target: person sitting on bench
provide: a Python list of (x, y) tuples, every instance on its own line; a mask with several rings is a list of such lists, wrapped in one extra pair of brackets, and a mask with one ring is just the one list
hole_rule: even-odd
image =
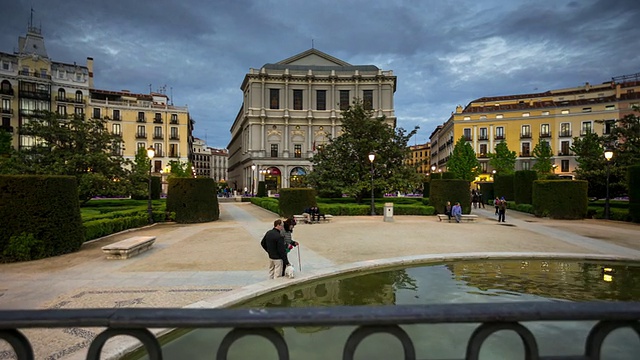
[(325, 221), (326, 219), (325, 214), (321, 213), (318, 207), (316, 206), (312, 206), (310, 209), (311, 213), (310, 211), (312, 221), (320, 221), (320, 217), (322, 217)]

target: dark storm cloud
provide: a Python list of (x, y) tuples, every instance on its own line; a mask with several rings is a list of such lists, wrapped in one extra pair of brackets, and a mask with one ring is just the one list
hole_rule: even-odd
[(456, 106), (484, 96), (525, 93), (579, 85), (585, 82), (602, 82), (616, 76), (640, 71), (640, 57), (637, 46), (640, 31), (635, 23), (640, 15), (640, 6), (631, 0), (531, 1), (409, 1), (319, 0), (315, 1), (269, 0), (125, 1), (69, 0), (52, 5), (50, 0), (6, 1), (0, 24), (0, 51), (12, 52), (17, 45), (17, 37), (23, 35), (33, 6), (35, 26), (42, 26), (49, 55), (56, 61), (85, 63), (87, 57), (94, 57), (96, 87), (109, 90), (126, 89), (142, 93), (164, 87), (176, 105), (188, 104), (191, 114), (196, 121), (195, 134), (215, 147), (225, 147), (229, 141), (229, 129), (242, 103), (241, 82), (249, 69), (282, 60), (310, 48), (312, 41), (317, 49), (353, 64), (373, 64), (385, 70), (393, 70), (398, 79), (395, 106), (399, 126), (409, 129), (421, 125), (416, 141), (424, 143), (435, 126), (445, 121)]

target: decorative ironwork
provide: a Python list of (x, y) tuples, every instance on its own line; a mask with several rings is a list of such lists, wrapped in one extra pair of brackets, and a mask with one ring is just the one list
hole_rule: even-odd
[[(603, 344), (609, 333), (621, 328), (631, 328), (640, 339), (640, 302), (515, 302), (508, 303), (441, 304), (425, 305), (314, 307), (308, 308), (219, 309), (153, 308), (22, 310), (0, 310), (0, 339), (4, 340), (14, 349), (18, 360), (29, 360), (34, 358), (32, 346), (27, 337), (18, 329), (42, 328), (105, 327), (104, 331), (96, 336), (89, 346), (87, 359), (99, 359), (104, 344), (111, 338), (118, 335), (129, 335), (139, 340), (146, 350), (150, 359), (162, 359), (162, 351), (159, 340), (147, 329), (168, 328), (232, 328), (222, 341), (215, 359), (226, 359), (230, 348), (237, 339), (250, 335), (264, 337), (273, 344), (277, 351), (279, 359), (289, 359), (289, 351), (285, 338), (273, 328), (304, 326), (358, 326), (346, 340), (343, 350), (343, 359), (352, 359), (361, 341), (372, 334), (387, 333), (397, 338), (402, 345), (405, 359), (416, 359), (414, 340), (399, 326), (415, 324), (480, 323), (468, 340), (457, 339), (466, 343), (466, 359), (478, 359), (483, 342), (497, 331), (508, 330), (515, 332), (522, 340), (525, 359), (600, 359)], [(585, 340), (583, 354), (540, 356), (535, 336), (523, 323), (532, 321), (598, 321), (591, 329)]]

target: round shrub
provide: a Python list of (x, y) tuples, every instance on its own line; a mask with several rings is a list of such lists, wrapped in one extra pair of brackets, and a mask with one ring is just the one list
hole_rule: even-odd
[(198, 223), (219, 220), (219, 206), (217, 196), (217, 186), (214, 180), (210, 178), (179, 178), (176, 177), (168, 179), (168, 191), (166, 205), (167, 212), (175, 212), (176, 216), (175, 220), (179, 223)]
[(588, 208), (588, 203), (587, 190), (588, 186), (587, 181), (575, 180), (536, 180), (533, 184), (532, 198), (534, 215), (540, 217), (550, 217), (556, 219), (582, 219), (586, 216)]
[(471, 209), (470, 198), (470, 184), (468, 181), (459, 179), (444, 179), (440, 180), (436, 179), (431, 181), (430, 191), (429, 204), (435, 208), (435, 212), (440, 214), (444, 213), (444, 209), (447, 201), (450, 201), (453, 206), (456, 202), (460, 202), (464, 214), (469, 214)]

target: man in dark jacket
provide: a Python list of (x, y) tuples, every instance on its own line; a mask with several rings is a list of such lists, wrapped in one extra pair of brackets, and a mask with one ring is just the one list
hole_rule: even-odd
[(281, 233), (283, 226), (282, 220), (279, 219), (274, 221), (274, 228), (266, 232), (261, 242), (262, 246), (268, 254), (270, 259), (269, 266), (269, 278), (271, 279), (279, 277), (282, 277), (284, 267), (289, 265), (287, 258), (284, 241), (284, 237)]

